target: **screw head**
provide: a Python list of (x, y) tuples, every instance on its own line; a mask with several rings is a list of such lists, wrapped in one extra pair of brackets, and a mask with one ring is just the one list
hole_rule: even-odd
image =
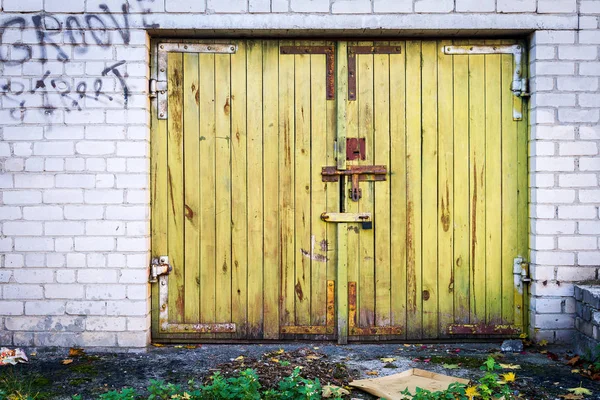
[[(162, 117), (164, 116), (164, 113), (161, 113), (159, 114), (161, 118)], [(163, 284), (164, 286), (164, 283)]]

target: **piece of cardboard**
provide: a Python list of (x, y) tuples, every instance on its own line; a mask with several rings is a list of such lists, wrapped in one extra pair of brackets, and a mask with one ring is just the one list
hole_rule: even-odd
[(350, 382), (349, 385), (360, 389), (366, 392), (387, 400), (394, 400), (409, 399), (412, 397), (401, 394), (407, 387), (411, 393), (415, 393), (417, 387), (428, 390), (433, 392), (447, 389), (451, 383), (456, 382), (464, 384), (468, 384), (469, 380), (431, 372), (419, 369), (413, 368), (397, 374), (378, 378), (358, 380)]

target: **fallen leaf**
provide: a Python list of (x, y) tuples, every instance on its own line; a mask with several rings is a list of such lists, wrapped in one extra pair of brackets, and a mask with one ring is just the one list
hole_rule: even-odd
[(549, 352), (546, 350), (541, 350), (540, 353), (542, 354), (546, 354)]
[(338, 398), (345, 395), (349, 395), (350, 393), (349, 391), (343, 388), (333, 385), (330, 384), (328, 385), (323, 386), (322, 391), (322, 397), (325, 398), (333, 397)]
[(523, 333), (519, 335), (519, 338), (524, 339), (525, 339), (529, 336), (528, 335), (527, 333)]
[(591, 391), (588, 389), (582, 387), (580, 383), (580, 386), (575, 388), (571, 388), (567, 389), (568, 391), (573, 393), (577, 395), (592, 395), (592, 391)]
[(306, 359), (310, 361), (314, 360), (318, 360), (318, 359), (322, 358), (322, 356), (316, 355), (309, 355), (305, 357)]
[(284, 349), (281, 348), (274, 353), (279, 355), (284, 353), (285, 352)]
[(443, 365), (442, 363), (442, 367), (446, 369), (455, 369), (459, 368), (459, 365), (457, 364), (448, 364), (444, 363)]
[(318, 350), (321, 348), (317, 347), (313, 347), (314, 350)]
[(195, 345), (185, 345), (184, 348), (189, 349), (195, 349), (199, 346)]
[(574, 366), (580, 359), (580, 357), (578, 356), (574, 356), (567, 362), (567, 366), (568, 365)]
[(377, 371), (367, 371), (366, 373), (367, 375), (371, 375), (374, 376), (379, 375), (379, 372)]
[(164, 347), (164, 345), (159, 343), (152, 343), (152, 346), (157, 347)]
[(280, 361), (279, 359), (275, 358), (271, 358), (270, 361), (277, 363), (281, 362)]
[(240, 362), (244, 360), (244, 356), (238, 356), (238, 357), (233, 360), (236, 361), (240, 361)]
[(558, 396), (560, 397), (567, 400), (580, 400), (585, 398), (581, 395), (572, 394), (570, 393), (571, 394), (562, 395)]
[(411, 347), (411, 344), (405, 344), (402, 346), (407, 347)]
[(547, 346), (548, 342), (548, 341), (544, 339), (542, 340), (538, 343), (538, 345), (543, 347), (546, 346)]
[(393, 358), (389, 357), (390, 358), (383, 357), (385, 358), (380, 358), (381, 361), (385, 363), (391, 363), (395, 361), (397, 359)]
[(576, 374), (580, 373), (580, 369), (572, 369), (571, 372)]
[(520, 365), (510, 364), (504, 364), (500, 363), (499, 365), (504, 369), (521, 369), (521, 367)]
[(423, 362), (428, 363), (432, 360), (429, 358), (425, 358), (427, 359), (423, 359)]
[(84, 355), (85, 352), (84, 349), (80, 348), (70, 348), (69, 351), (69, 357), (76, 357)]
[(67, 365), (73, 363), (73, 359), (65, 359), (61, 361), (62, 366), (63, 365)]
[(501, 375), (505, 383), (506, 382), (513, 382), (516, 380), (516, 376), (515, 373), (511, 372), (504, 374)]
[(175, 345), (174, 348), (179, 349), (183, 348), (183, 345)]

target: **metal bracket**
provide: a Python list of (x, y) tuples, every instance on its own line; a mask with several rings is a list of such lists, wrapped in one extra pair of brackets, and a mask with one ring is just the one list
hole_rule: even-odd
[(348, 319), (349, 335), (353, 336), (362, 335), (368, 336), (373, 335), (401, 335), (403, 331), (403, 326), (379, 326), (359, 327), (357, 321), (357, 282), (348, 282)]
[(362, 191), (359, 187), (359, 181), (386, 181), (387, 170), (386, 166), (380, 165), (354, 165), (345, 170), (340, 170), (335, 167), (322, 167), (322, 182), (338, 182), (341, 176), (350, 176), (352, 185), (350, 191), (350, 196), (353, 201), (358, 201), (362, 196)]
[(172, 270), (172, 266), (169, 264), (169, 260), (168, 256), (160, 256), (160, 257), (152, 259), (150, 267), (150, 277), (149, 282), (154, 283), (158, 282), (158, 276), (169, 274)]
[(237, 45), (233, 44), (208, 43), (191, 43), (187, 44), (181, 43), (159, 43), (158, 46), (157, 78), (154, 82), (150, 81), (150, 98), (157, 98), (157, 105), (158, 119), (163, 120), (167, 119), (168, 115), (168, 88), (167, 84), (168, 58), (168, 53), (202, 53), (225, 54), (234, 54), (237, 50)]
[(401, 46), (348, 46), (348, 101), (355, 101), (356, 99), (357, 88), (356, 79), (357, 74), (356, 57), (357, 54), (401, 54)]
[[(525, 76), (523, 63), (524, 61), (525, 49), (523, 45), (516, 44), (514, 45), (472, 45), (444, 46), (443, 49), (444, 54), (451, 55), (474, 55), (497, 54), (509, 54), (513, 55), (513, 79), (511, 85), (511, 90), (516, 97), (527, 97), (531, 95), (528, 92), (528, 86), (527, 77)], [(513, 120), (522, 120), (522, 110), (515, 106), (513, 109)]]
[(286, 55), (287, 54), (295, 55), (316, 54), (326, 54), (326, 80), (327, 84), (326, 91), (326, 99), (331, 100), (335, 99), (335, 50), (334, 46), (280, 46), (280, 54)]
[(291, 326), (287, 325), (280, 328), (280, 333), (285, 334), (321, 335), (329, 335), (334, 334), (335, 326), (335, 281), (329, 280), (327, 283), (327, 294), (326, 296), (327, 300), (326, 325), (300, 326)]
[(523, 293), (524, 285), (528, 284), (532, 281), (529, 275), (529, 263), (525, 261), (524, 257), (516, 257), (513, 261), (513, 267), (514, 285), (517, 290), (521, 295)]

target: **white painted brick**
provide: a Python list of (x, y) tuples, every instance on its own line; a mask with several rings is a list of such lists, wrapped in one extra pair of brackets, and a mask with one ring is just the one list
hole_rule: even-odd
[(247, 12), (247, 0), (230, 0), (226, 1), (218, 0), (207, 0), (207, 9), (211, 10), (216, 13), (243, 13)]
[(290, 0), (290, 7), (291, 11), (295, 12), (304, 13), (324, 13), (329, 12), (329, 1), (317, 0)]
[(557, 281), (580, 281), (584, 280), (595, 279), (596, 272), (595, 268), (569, 267), (559, 267), (557, 270)]
[(52, 190), (47, 190), (43, 192), (43, 202), (53, 204), (66, 204), (83, 203), (83, 194), (82, 190), (70, 189), (54, 189)]
[(142, 300), (150, 298), (150, 289), (149, 285), (145, 284), (146, 285), (127, 285), (127, 298), (133, 300)]
[(86, 266), (86, 256), (85, 254), (77, 253), (72, 253), (67, 255), (67, 267), (72, 268), (81, 268)]
[(150, 262), (149, 255), (147, 254), (128, 254), (126, 257), (126, 263), (129, 268), (144, 268), (144, 269), (148, 268), (149, 262)]
[(535, 157), (531, 163), (534, 171), (574, 171), (575, 167), (575, 159), (572, 157)]
[(531, 149), (532, 155), (539, 156), (548, 156), (555, 155), (556, 151), (555, 152), (555, 147), (556, 147), (554, 142), (546, 141), (536, 141), (531, 143)]
[(114, 239), (107, 237), (74, 237), (76, 251), (110, 251), (114, 250)]
[(32, 236), (41, 235), (43, 230), (42, 223), (36, 222), (26, 222), (16, 221), (14, 222), (4, 222), (2, 230), (3, 234), (7, 236)]
[(596, 127), (591, 127), (581, 126), (579, 129), (579, 135), (580, 139), (600, 139), (600, 127), (594, 126)]
[(82, 158), (67, 158), (65, 161), (65, 170), (70, 171), (83, 171), (85, 168), (85, 160)]
[(579, 265), (595, 266), (599, 266), (600, 264), (600, 252), (578, 252), (578, 261)]
[(124, 331), (126, 328), (126, 319), (117, 317), (88, 317), (86, 320), (86, 326), (87, 330), (94, 331)]
[[(46, 266), (50, 268), (61, 268), (65, 266), (65, 258), (64, 254), (55, 253), (51, 253), (46, 255)], [(55, 243), (55, 247), (56, 249), (56, 245)]]
[(54, 176), (50, 175), (42, 174), (15, 174), (14, 178), (15, 184), (15, 188), (50, 188), (54, 186)]
[(575, 255), (572, 253), (551, 251), (535, 251), (531, 253), (532, 258), (532, 262), (538, 265), (548, 265), (552, 266), (565, 265), (573, 265), (575, 260)]
[(123, 203), (124, 197), (122, 190), (86, 190), (84, 193), (84, 198), (86, 203), (91, 204), (119, 204)]
[(148, 280), (148, 272), (140, 269), (132, 270), (124, 269), (120, 271), (119, 283), (127, 283), (131, 284), (132, 283), (141, 284), (145, 285)]
[[(571, 62), (561, 61), (563, 62), (551, 61), (545, 61), (547, 62), (538, 61), (533, 64), (532, 72), (533, 76), (540, 76), (548, 75), (552, 76), (559, 75), (573, 75), (575, 71), (575, 63)], [(536, 98), (542, 96), (541, 95), (535, 96)]]
[(46, 284), (44, 290), (45, 288), (45, 297), (51, 299), (79, 299), (83, 298), (84, 292), (84, 285), (70, 284)]
[(55, 206), (43, 205), (45, 206), (32, 206), (23, 208), (24, 219), (29, 220), (37, 220), (41, 221), (52, 220), (59, 220), (63, 219), (63, 211), (61, 207)]
[(97, 269), (83, 269), (78, 271), (77, 275), (77, 279), (79, 283), (94, 283), (98, 284), (105, 283), (117, 283), (117, 270)]
[[(125, 299), (126, 295), (126, 285), (113, 285), (103, 284), (101, 285), (86, 285), (86, 299), (91, 300), (104, 300)], [(109, 315), (115, 315), (114, 313)]]
[(149, 140), (150, 136), (150, 130), (148, 126), (128, 126), (127, 129), (127, 138), (133, 140)]
[(149, 314), (149, 303), (146, 301), (107, 301), (107, 315), (126, 316), (143, 316)]
[(33, 152), (34, 155), (45, 156), (55, 156), (70, 155), (74, 154), (74, 146), (72, 142), (66, 142), (58, 141), (56, 142), (48, 141), (34, 143)]
[(586, 44), (600, 44), (600, 32), (597, 28), (593, 30), (587, 31), (579, 31), (579, 43)]
[(116, 236), (125, 234), (125, 224), (120, 221), (87, 221), (86, 224), (86, 232), (88, 235), (101, 236)]
[(96, 188), (112, 188), (114, 185), (115, 180), (114, 175), (110, 174), (97, 174), (95, 177), (95, 184)]
[(11, 154), (10, 145), (7, 143), (0, 143), (0, 157), (7, 157), (11, 156)]
[(530, 235), (530, 245), (531, 249), (536, 250), (555, 250), (555, 238), (551, 236)]
[(332, 13), (337, 14), (367, 14), (371, 13), (371, 4), (372, 4), (370, 0), (334, 0), (334, 1), (331, 7)]
[(537, 234), (547, 235), (562, 234), (575, 234), (575, 221), (556, 221), (536, 220), (533, 225), (533, 231)]
[(75, 271), (71, 270), (59, 270), (57, 271), (56, 272), (56, 281), (59, 283), (72, 283), (76, 282), (75, 273)]
[(583, 187), (598, 186), (598, 177), (594, 174), (565, 174), (559, 176), (559, 185), (562, 187)]
[(150, 228), (149, 223), (144, 221), (145, 222), (131, 222), (127, 223), (127, 235), (130, 236), (149, 236), (150, 234)]
[(45, 253), (30, 253), (25, 256), (25, 265), (28, 267), (46, 267), (45, 257)]
[(129, 238), (126, 237), (122, 238), (117, 238), (117, 251), (131, 252), (138, 251), (147, 251), (150, 247), (149, 238)]
[(490, 12), (494, 11), (496, 7), (496, 0), (455, 0), (455, 12)]
[(28, 156), (32, 155), (33, 152), (32, 147), (33, 147), (32, 143), (14, 143), (13, 146), (13, 152), (15, 156)]
[(8, 126), (3, 128), (3, 139), (6, 141), (22, 141), (20, 140), (34, 141), (39, 140), (43, 138), (43, 128), (34, 126), (18, 126), (8, 127)]
[(107, 161), (107, 170), (113, 172), (122, 172), (126, 170), (126, 163), (127, 159), (125, 158), (109, 158), (105, 161)]
[(54, 243), (52, 239), (40, 238), (41, 237), (26, 238), (17, 237), (14, 241), (15, 250), (20, 251), (54, 251)]
[(4, 204), (17, 204), (21, 205), (28, 204), (38, 204), (42, 202), (42, 193), (38, 191), (22, 190), (17, 191), (3, 191), (3, 200)]
[(577, 10), (577, 4), (576, 0), (538, 0), (537, 13), (575, 13)]
[(104, 268), (106, 265), (106, 258), (103, 254), (95, 253), (88, 253), (86, 256), (87, 267), (90, 268)]
[(76, 150), (78, 154), (85, 155), (106, 155), (113, 154), (115, 150), (115, 145), (113, 142), (105, 141), (84, 141), (76, 143)]
[(44, 7), (45, 12), (60, 13), (77, 13), (85, 11), (85, 1), (72, 1), (66, 2), (62, 0), (45, 0)]
[(598, 122), (600, 118), (600, 111), (597, 109), (588, 109), (562, 108), (558, 110), (559, 117), (559, 121), (568, 123), (579, 122), (585, 123), (592, 122)]
[(73, 240), (72, 238), (58, 238), (56, 239), (55, 240), (55, 251), (60, 252), (65, 252), (72, 251), (74, 247)]
[(82, 235), (84, 232), (84, 224), (80, 222), (64, 222), (47, 222), (45, 225), (45, 234), (49, 236), (71, 236)]
[(565, 314), (538, 314), (535, 319), (534, 328), (545, 329), (573, 329), (574, 325), (574, 316)]
[(117, 148), (116, 155), (123, 157), (148, 157), (149, 153), (149, 148), (148, 143), (144, 141), (145, 142), (117, 142)]
[(579, 64), (579, 74), (585, 76), (585, 75), (594, 76), (599, 76), (600, 74), (600, 62), (583, 62)]
[(7, 159), (4, 164), (4, 170), (8, 172), (19, 172), (24, 170), (24, 160), (19, 158), (10, 158), (12, 159)]
[(91, 188), (95, 187), (96, 179), (95, 175), (89, 174), (58, 174), (56, 177), (56, 187), (73, 188)]
[(591, 237), (579, 235), (578, 236), (568, 237), (558, 237), (558, 245), (559, 249), (566, 250), (594, 250), (598, 248), (597, 236)]
[(146, 220), (148, 213), (148, 208), (143, 206), (106, 206), (106, 218), (113, 220)]
[(497, 0), (497, 11), (501, 13), (531, 12), (536, 11), (536, 0)]
[(43, 291), (42, 286), (38, 285), (20, 284), (4, 284), (3, 287), (4, 298), (9, 300), (14, 299), (43, 299)]
[(106, 303), (103, 301), (70, 301), (66, 303), (66, 313), (73, 315), (104, 315), (106, 312)]
[(575, 32), (566, 30), (546, 30), (544, 31), (536, 31), (533, 36), (533, 42), (536, 44), (568, 44), (575, 43)]
[(65, 315), (65, 303), (60, 301), (29, 301), (25, 303), (25, 315)]
[(562, 206), (562, 205), (558, 207), (558, 215), (560, 219), (594, 219), (597, 215), (597, 211), (596, 207), (592, 206)]
[(559, 189), (536, 189), (531, 191), (532, 199), (533, 203), (548, 203), (552, 204), (565, 203), (572, 203), (575, 198), (575, 190)]
[(551, 313), (562, 313), (562, 298), (532, 298), (531, 300), (532, 304), (531, 305), (535, 312), (542, 314)]
[(126, 202), (130, 204), (149, 204), (150, 199), (149, 196), (149, 191), (147, 190), (128, 190), (126, 196)]
[(0, 206), (0, 220), (12, 220), (21, 219), (22, 215), (21, 208), (17, 207), (5, 206)]
[(597, 29), (599, 26), (599, 18), (595, 16), (590, 16), (580, 15), (579, 20), (579, 25), (580, 29), (584, 30), (587, 29)]
[(415, 12), (420, 13), (445, 13), (453, 11), (454, 7), (454, 0), (416, 0), (414, 6)]
[(42, 157), (38, 157), (40, 158), (30, 158), (25, 161), (25, 170), (29, 172), (40, 172), (45, 170), (45, 161), (46, 159)]
[(577, 142), (567, 142), (559, 144), (559, 154), (567, 156), (570, 155), (594, 155), (598, 154), (598, 148), (596, 143), (587, 141), (579, 141)]
[(578, 222), (578, 232), (581, 234), (585, 234), (600, 235), (600, 223), (596, 221), (582, 221)]
[(150, 327), (150, 319), (147, 317), (127, 317), (126, 320), (127, 330), (130, 331), (137, 331), (148, 330)]
[(289, 10), (289, 0), (271, 0), (271, 12), (275, 13), (284, 12), (288, 12)]
[(582, 0), (580, 4), (580, 12), (583, 14), (589, 13), (592, 14), (600, 14), (600, 5), (597, 0)]
[(104, 213), (104, 208), (101, 206), (65, 206), (64, 211), (65, 219), (72, 220), (86, 220), (101, 219)]
[(205, 12), (205, 1), (201, 0), (165, 0), (165, 9), (167, 12), (200, 13)]
[(580, 202), (585, 203), (600, 203), (600, 190), (595, 189), (593, 190), (580, 190), (579, 193), (579, 198)]
[(106, 126), (86, 126), (85, 131), (85, 135), (86, 139), (109, 140), (118, 139), (116, 140), (121, 140), (125, 139), (125, 134), (126, 128), (123, 126), (116, 126), (112, 125), (108, 127)]
[(141, 189), (149, 187), (149, 174), (118, 174), (117, 177), (117, 188), (126, 188)]
[(11, 174), (0, 174), (0, 188), (12, 188), (13, 186), (13, 175)]
[(373, 0), (373, 8), (375, 13), (408, 13), (412, 12), (413, 6), (413, 0)]
[(558, 77), (557, 80), (557, 86), (559, 90), (566, 91), (593, 91), (597, 90), (598, 86), (598, 78), (584, 77)]
[(84, 161), (86, 162), (86, 170), (92, 172), (90, 171), (97, 172), (101, 172), (106, 170), (106, 163), (105, 159), (101, 158), (88, 158)]
[(593, 94), (589, 93), (583, 93), (578, 95), (578, 104), (582, 107), (593, 107), (597, 108), (600, 107), (600, 94), (596, 93)]
[(118, 332), (117, 335), (117, 342), (119, 346), (126, 347), (145, 347), (149, 344), (150, 338), (149, 333), (145, 332)]
[(6, 316), (15, 315), (23, 315), (24, 311), (24, 303), (17, 301), (6, 301), (0, 300), (0, 315)]
[(60, 158), (49, 158), (45, 160), (45, 171), (63, 171), (64, 169), (64, 159)]
[(600, 158), (598, 157), (583, 157), (579, 159), (579, 169), (582, 171), (600, 171)]

